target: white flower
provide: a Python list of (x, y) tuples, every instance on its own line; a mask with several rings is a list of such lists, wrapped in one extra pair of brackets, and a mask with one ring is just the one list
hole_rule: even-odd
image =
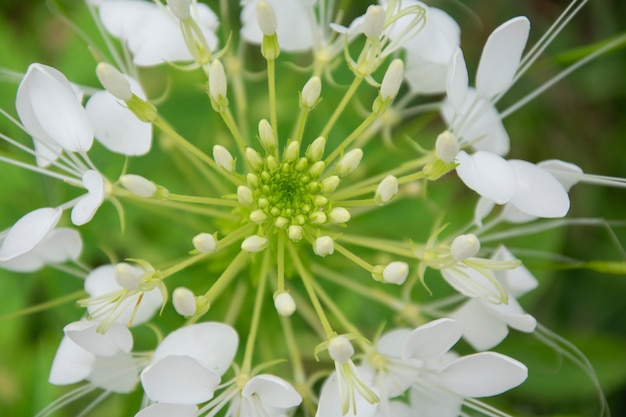
[(150, 364), (141, 372), (141, 382), (147, 396), (153, 401), (184, 405), (194, 405), (210, 400), (218, 386), (222, 375), (228, 370), (236, 353), (238, 344), (238, 335), (231, 326), (214, 322), (208, 322), (183, 327), (169, 334), (160, 344), (155, 351)]
[(132, 335), (124, 325), (114, 324), (106, 334), (100, 334), (96, 330), (100, 323), (96, 321), (80, 321), (71, 323), (64, 328), (65, 335), (56, 353), (52, 366), (49, 379), (50, 383), (57, 385), (64, 385), (86, 380), (90, 382), (95, 386), (108, 391), (123, 393), (131, 392), (138, 381), (138, 367), (130, 353), (133, 343)]
[(242, 417), (254, 417), (259, 416), (278, 417), (287, 416), (286, 411), (301, 404), (302, 399), (293, 386), (283, 379), (269, 374), (261, 374), (250, 378), (241, 391), (240, 397), (235, 397), (226, 415)]
[(395, 261), (390, 263), (384, 268), (383, 273), (384, 282), (400, 285), (405, 282), (409, 272), (409, 267), (407, 263), (399, 261)]
[(81, 153), (89, 150), (93, 142), (93, 129), (87, 113), (81, 104), (74, 90), (65, 76), (56, 69), (40, 64), (31, 64), (18, 87), (16, 102), (16, 108), (19, 116), (27, 132), (33, 137), (38, 166), (47, 167), (57, 159), (63, 151)]
[(377, 350), (386, 360), (367, 364), (376, 371), (377, 386), (386, 391), (388, 396), (397, 396), (412, 385), (410, 407), (413, 415), (429, 417), (457, 417), (464, 398), (476, 398), (496, 395), (515, 387), (523, 382), (527, 376), (527, 368), (522, 364), (506, 356), (492, 352), (485, 352), (456, 358), (447, 351), (461, 338), (463, 326), (451, 319), (443, 318), (423, 325), (412, 331), (400, 329), (389, 332), (382, 336), (376, 346)]
[(132, 174), (126, 174), (119, 177), (120, 184), (129, 191), (135, 195), (141, 197), (145, 198), (149, 198), (153, 196), (158, 190), (156, 185), (152, 182), (144, 177), (138, 175)]
[[(126, 325), (132, 321), (132, 325), (137, 325), (148, 321), (163, 304), (163, 296), (157, 287), (145, 292), (140, 290), (130, 291), (124, 288), (117, 282), (116, 265), (102, 265), (89, 273), (85, 280), (85, 290), (91, 298), (83, 301), (89, 315), (95, 318), (105, 317), (109, 320)], [(146, 273), (143, 269), (131, 266), (137, 276)]]
[[(153, 66), (162, 64), (166, 62), (191, 61), (193, 57), (186, 44), (181, 30), (178, 23), (169, 10), (147, 1), (119, 0), (103, 0), (99, 7), (99, 15), (102, 22), (107, 31), (120, 40), (125, 42), (133, 57), (133, 63), (138, 66)], [(204, 3), (194, 3), (191, 7), (191, 15), (198, 25), (211, 51), (217, 48), (218, 41), (215, 31), (218, 26), (218, 19), (214, 12)]]
[[(531, 332), (535, 330), (536, 320), (530, 315), (525, 313), (515, 298), (520, 296), (534, 288), (538, 285), (536, 280), (525, 267), (519, 266), (515, 269), (504, 271), (496, 271), (495, 276), (509, 295), (507, 303), (495, 305), (478, 298), (471, 299), (450, 315), (463, 325), (463, 336), (476, 350), (484, 350), (492, 348), (501, 342), (508, 335), (508, 326), (523, 332)], [(514, 256), (502, 245), (491, 258), (495, 260), (514, 260)]]
[(196, 299), (194, 293), (190, 290), (184, 287), (178, 287), (173, 291), (172, 298), (172, 303), (177, 313), (181, 315), (186, 317), (193, 316), (197, 310)]
[[(317, 411), (314, 417), (341, 417), (345, 416), (356, 417), (374, 417), (378, 409), (378, 402), (364, 396), (362, 390), (356, 390), (353, 392), (349, 403), (345, 403), (346, 399), (341, 397), (348, 395), (346, 391), (355, 389), (354, 382), (346, 379), (344, 375), (334, 371), (326, 380), (322, 386)], [(356, 377), (360, 378), (360, 383), (374, 395), (376, 394), (376, 390), (373, 386), (371, 372), (364, 367), (353, 367), (353, 371)]]
[(21, 218), (8, 230), (0, 233), (0, 268), (18, 272), (30, 272), (35, 271), (48, 264), (59, 264), (71, 260), (77, 260), (82, 250), (82, 241), (79, 233), (75, 230), (67, 228), (55, 228), (62, 214), (61, 208), (40, 208), (25, 215)]
[(274, 304), (277, 311), (280, 315), (286, 317), (290, 316), (294, 313), (296, 309), (296, 305), (294, 299), (288, 292), (282, 292), (274, 297)]

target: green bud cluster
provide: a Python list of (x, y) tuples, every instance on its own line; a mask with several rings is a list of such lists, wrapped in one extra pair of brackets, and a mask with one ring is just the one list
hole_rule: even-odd
[(274, 226), (280, 229), (285, 229), (291, 226), (317, 225), (333, 223), (331, 212), (334, 208), (328, 197), (337, 187), (340, 181), (339, 177), (333, 175), (322, 178), (325, 167), (325, 163), (321, 159), (320, 140), (316, 140), (301, 157), (300, 153), (300, 144), (292, 140), (285, 148), (282, 158), (268, 152), (264, 158), (257, 152), (246, 152), (251, 172), (247, 176), (247, 185), (252, 193), (252, 203), (249, 207), (250, 211), (249, 220), (255, 223), (266, 226)]

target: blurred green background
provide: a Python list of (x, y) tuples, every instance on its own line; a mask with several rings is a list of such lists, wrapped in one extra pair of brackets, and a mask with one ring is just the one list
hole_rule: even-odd
[[(626, 75), (626, 49), (620, 49), (585, 66), (504, 121), (513, 143), (510, 157), (536, 161), (557, 158), (577, 163), (585, 172), (626, 177)], [(543, 324), (578, 346), (595, 367), (615, 417), (626, 415), (626, 283), (624, 275), (609, 275), (587, 270), (555, 270), (539, 257), (518, 252), (541, 281), (541, 287), (522, 301), (527, 309)], [(69, 389), (47, 384), (50, 365), (59, 342), (63, 325), (80, 317), (80, 310), (71, 303), (47, 311), (0, 321), (0, 416), (32, 416)], [(75, 83), (98, 86), (93, 71), (94, 63), (82, 40), (41, 0), (25, 2), (0, 1), (0, 67), (21, 73), (35, 60), (56, 67)], [(597, 416), (598, 402), (591, 381), (576, 367), (529, 335), (514, 334), (496, 349), (528, 364), (531, 373), (527, 383), (496, 402), (517, 416)], [(500, 108), (516, 101), (572, 61), (565, 52), (626, 32), (626, 2), (619, 0), (592, 0), (549, 47), (545, 55), (506, 96)], [(437, 1), (428, 4), (443, 8), (456, 18), (462, 28), (462, 44), (470, 72), (474, 73), (483, 43), (490, 31), (503, 21), (517, 15), (527, 15), (532, 23), (530, 44), (537, 40), (569, 2), (552, 0), (517, 1), (507, 0)], [(143, 218), (140, 210), (129, 210), (129, 221), (136, 221), (137, 236), (98, 236), (95, 232), (119, 227), (113, 208), (107, 204), (92, 226), (80, 230), (86, 241), (106, 240), (118, 255), (151, 258), (153, 249), (135, 246), (144, 239), (177, 241), (170, 250), (183, 255), (192, 234), (188, 229), (165, 222), (154, 223)], [(626, 262), (605, 228), (576, 226), (533, 235), (511, 241), (511, 247), (543, 250), (582, 260), (608, 260)], [(68, 199), (72, 194), (52, 181), (10, 166), (1, 166), (0, 228), (7, 227), (28, 210)], [(35, 274), (18, 275), (0, 271), (0, 317), (82, 289), (82, 281), (46, 269)], [(209, 103), (198, 87), (201, 77), (179, 81), (168, 103), (162, 110), (181, 127), (181, 133), (193, 135), (200, 131), (211, 132), (212, 117), (196, 118), (192, 110), (203, 109), (209, 114)], [(622, 221), (626, 191), (581, 184), (571, 190), (571, 217), (595, 217)], [(157, 156), (133, 161), (132, 166), (137, 172), (150, 173), (155, 181), (180, 186), (166, 174), (177, 162), (167, 161), (167, 150), (156, 149)], [(448, 180), (446, 186), (453, 190), (438, 196), (440, 205), (462, 213), (457, 227), (468, 220), (475, 197)], [(140, 403), (140, 395), (133, 395), (130, 400), (114, 395), (91, 414), (95, 416), (133, 415)], [(420, 222), (408, 205), (399, 205), (398, 216), (377, 218), (373, 231), (406, 227), (401, 221)], [(97, 38), (83, 4), (66, 0), (61, 5), (88, 35)], [(14, 115), (15, 82), (0, 82), (0, 107)], [(118, 173), (124, 160), (99, 152), (97, 165)], [(87, 247), (84, 261), (94, 266), (108, 261), (99, 247)], [(26, 140), (26, 136), (0, 118), (0, 130), (9, 136)], [(59, 416), (76, 415), (85, 405), (85, 401), (57, 412)], [(369, 3), (353, 1), (347, 15), (355, 15)], [(626, 242), (625, 229), (614, 229), (620, 242)], [(302, 79), (289, 80), (295, 93)], [(184, 219), (191, 230), (198, 220)], [(201, 147), (208, 149), (212, 142), (208, 139)], [(0, 142), (2, 152), (9, 148)]]

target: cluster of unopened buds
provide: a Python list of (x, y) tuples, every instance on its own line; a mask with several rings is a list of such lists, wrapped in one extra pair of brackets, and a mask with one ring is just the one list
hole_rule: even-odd
[[(0, 234), (0, 268), (31, 273), (50, 266), (85, 278), (76, 321), (65, 326), (48, 381), (57, 385), (87, 382), (42, 410), (40, 416), (50, 415), (93, 390), (125, 395), (142, 389), (143, 401), (135, 416), (264, 416), (455, 417), (469, 409), (486, 416), (507, 416), (476, 398), (495, 396), (520, 385), (527, 378), (527, 367), (516, 359), (489, 350), (506, 338), (510, 328), (526, 333), (539, 332), (535, 318), (524, 311), (516, 299), (538, 285), (532, 274), (490, 230), (511, 230), (542, 218), (562, 218), (569, 212), (569, 187), (582, 182), (622, 187), (622, 179), (589, 175), (570, 162), (506, 160), (511, 141), (502, 121), (527, 101), (500, 112), (496, 103), (542, 53), (549, 42), (579, 8), (568, 8), (546, 37), (524, 55), (531, 25), (526, 17), (514, 17), (496, 28), (486, 40), (472, 87), (460, 45), (460, 27), (443, 11), (414, 0), (390, 0), (370, 5), (346, 27), (340, 23), (343, 12), (324, 0), (242, 0), (239, 29), (230, 28), (235, 2), (220, 1), (220, 14), (196, 0), (104, 0), (87, 2), (108, 49), (93, 47), (100, 88), (88, 88), (72, 83), (58, 69), (32, 63), (19, 82), (16, 101), (17, 118), (1, 112), (32, 139), (32, 147), (0, 133), (6, 144), (31, 159), (2, 154), (0, 161), (42, 174), (81, 191), (73, 199), (30, 211)], [(82, 241), (79, 230), (91, 228), (106, 201), (113, 205), (123, 234), (141, 233), (126, 217), (126, 210), (142, 208), (143, 222), (168, 222), (189, 235), (185, 242), (144, 238), (143, 244), (159, 257), (144, 259), (124, 251), (125, 260), (89, 267), (80, 261), (84, 247), (101, 248), (115, 228), (101, 234), (103, 241)], [(144, 86), (141, 75), (147, 66), (200, 75), (210, 108), (190, 109), (198, 119), (212, 112), (210, 131), (182, 135)], [(419, 224), (408, 222), (380, 233), (378, 213), (427, 205), (424, 186), (436, 188), (445, 175), (447, 186), (466, 186), (480, 196), (470, 226), (439, 211)], [(151, 159), (154, 141), (184, 163), (162, 176), (133, 161)], [(406, 128), (405, 121), (426, 113), (442, 116), (437, 138)], [(134, 328), (150, 325), (157, 337), (151, 349), (133, 350)], [(119, 173), (97, 164), (96, 153), (110, 153), (125, 161)], [(384, 313), (369, 324), (354, 314), (373, 306)], [(462, 337), (477, 352), (461, 356), (451, 350)], [(427, 284), (442, 277), (451, 289), (443, 294), (431, 291)], [(380, 149), (380, 137), (402, 146), (408, 135), (411, 149)], [(609, 43), (575, 64), (579, 66), (611, 48)], [(425, 241), (418, 240), (415, 230), (433, 230)], [(417, 303), (415, 293), (430, 294), (431, 302)], [(360, 305), (346, 307), (347, 297), (357, 295)], [(168, 316), (184, 317), (184, 322), (163, 319)]]

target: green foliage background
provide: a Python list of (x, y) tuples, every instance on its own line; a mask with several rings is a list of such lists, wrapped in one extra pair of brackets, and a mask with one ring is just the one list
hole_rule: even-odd
[[(614, 416), (626, 415), (626, 287), (625, 275), (605, 274), (588, 270), (556, 270), (530, 250), (561, 254), (579, 260), (626, 261), (603, 227), (568, 227), (510, 241), (511, 248), (527, 248), (527, 252), (519, 252), (540, 280), (540, 288), (523, 300), (525, 307), (544, 325), (577, 345), (595, 367)], [(510, 157), (536, 161), (555, 158), (576, 162), (585, 172), (626, 177), (626, 117), (626, 50), (620, 49), (585, 66), (505, 121), (513, 143)], [(71, 302), (45, 311), (12, 318), (0, 318), (0, 416), (32, 416), (69, 389), (51, 386), (47, 381), (50, 365), (62, 334), (62, 326), (81, 317), (81, 310)], [(95, 86), (94, 61), (82, 41), (42, 0), (26, 2), (0, 1), (0, 66), (22, 74), (34, 60), (57, 67), (76, 83)], [(512, 334), (497, 350), (517, 358), (530, 367), (530, 378), (524, 385), (495, 402), (518, 416), (597, 416), (598, 402), (592, 383), (582, 371), (529, 335)], [(626, 3), (620, 0), (592, 0), (548, 49), (545, 55), (507, 95), (502, 107), (517, 100), (570, 63), (577, 47), (626, 33)], [(501, 0), (443, 1), (430, 2), (454, 15), (463, 30), (462, 43), (470, 72), (475, 69), (483, 43), (491, 30), (506, 19), (523, 13), (532, 20), (531, 45), (567, 5), (567, 1), (547, 0), (521, 1)], [(197, 220), (176, 216), (170, 221), (148, 222), (140, 209), (130, 209), (126, 212), (136, 234), (117, 237), (118, 220), (112, 205), (104, 205), (90, 229), (81, 230), (86, 243), (105, 238), (117, 255), (150, 258), (162, 253), (150, 247), (137, 247), (144, 237), (157, 242), (172, 241), (172, 259), (185, 253), (191, 236), (189, 229), (204, 227)], [(0, 169), (0, 228), (5, 228), (30, 209), (69, 199), (73, 194), (51, 180), (4, 164)], [(0, 317), (81, 290), (82, 281), (48, 269), (34, 274), (19, 275), (0, 271)], [(209, 149), (215, 143), (227, 143), (227, 138), (215, 136), (209, 103), (199, 88), (202, 79), (176, 77), (169, 102), (159, 109), (202, 149)], [(625, 191), (582, 184), (571, 190), (571, 217), (600, 217), (611, 220), (624, 219)], [(179, 166), (164, 144), (157, 141), (150, 157), (132, 161), (133, 170), (149, 174), (157, 183), (201, 194), (203, 185), (174, 179), (168, 173)], [(366, 218), (372, 234), (410, 227), (417, 238), (427, 236), (431, 224), (423, 224), (421, 211), (411, 202)], [(457, 214), (459, 226), (470, 218), (475, 197), (449, 179), (443, 179), (445, 191), (429, 194), (442, 206)], [(128, 399), (114, 395), (93, 412), (92, 416), (133, 415), (141, 400), (138, 394)], [(431, 148), (436, 131), (416, 131), (414, 127), (424, 123), (419, 119), (403, 125), (402, 132)], [(0, 106), (13, 115), (16, 82), (0, 82)], [(82, 2), (66, 0), (61, 5), (74, 22), (90, 21)], [(96, 165), (112, 173), (119, 172), (123, 160), (96, 151)], [(85, 250), (84, 262), (95, 266), (108, 261), (101, 250), (93, 244)], [(391, 164), (394, 151), (377, 142), (367, 152), (379, 156), (381, 164)], [(280, 89), (294, 95), (303, 83), (303, 76), (282, 77)], [(0, 130), (9, 136), (26, 140), (25, 135), (1, 118)], [(61, 410), (59, 416), (76, 415), (85, 405), (84, 401)], [(359, 299), (350, 296), (344, 300), (355, 313), (363, 309)], [(353, 1), (348, 15), (364, 9), (368, 2)], [(97, 39), (91, 24), (79, 23), (80, 28)], [(614, 229), (621, 241), (626, 243), (626, 233), (620, 228)], [(147, 87), (156, 93), (163, 86), (159, 84)], [(0, 152), (12, 151), (0, 141)], [(147, 70), (158, 76), (166, 69)], [(111, 236), (94, 235), (96, 229)]]

